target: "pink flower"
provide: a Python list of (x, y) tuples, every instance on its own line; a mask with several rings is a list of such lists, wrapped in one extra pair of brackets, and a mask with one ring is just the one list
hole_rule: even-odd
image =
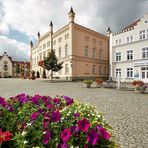
[(55, 122), (59, 122), (60, 120), (60, 112), (58, 111), (53, 111), (52, 114), (52, 120)]
[(63, 142), (64, 140), (64, 142), (68, 141), (69, 137), (70, 139), (71, 133), (69, 129), (63, 129), (65, 130), (61, 132), (60, 136)]
[(45, 134), (43, 137), (43, 142), (46, 146), (48, 144), (50, 139), (51, 139), (51, 133), (48, 129), (47, 131), (46, 129)]
[(57, 104), (59, 103), (59, 99), (58, 98), (54, 98), (53, 101), (56, 105)]
[(89, 120), (88, 120), (84, 118), (84, 119), (78, 121), (78, 127), (80, 131), (87, 132), (90, 126)]
[(106, 130), (106, 129), (100, 126), (97, 126), (97, 128), (100, 134), (105, 140), (109, 140), (110, 136), (110, 135)]
[(88, 142), (94, 146), (95, 144), (96, 146), (99, 136), (95, 129), (93, 129), (88, 133), (87, 140)]
[(0, 105), (3, 105), (1, 106), (6, 107), (7, 103), (5, 100), (5, 98), (0, 97)]
[(40, 112), (33, 112), (31, 116), (31, 120), (34, 120), (38, 117), (39, 113)]

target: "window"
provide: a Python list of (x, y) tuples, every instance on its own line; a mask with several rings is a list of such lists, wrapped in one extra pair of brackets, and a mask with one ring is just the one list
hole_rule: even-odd
[(141, 30), (143, 31), (139, 31), (139, 37), (140, 41), (141, 39), (145, 39), (146, 38), (146, 34), (145, 30)]
[(99, 41), (99, 44), (100, 46), (104, 44), (103, 43), (102, 41)]
[(42, 53), (40, 53), (40, 61), (42, 61)]
[(47, 48), (46, 47), (46, 44), (43, 44), (43, 49)]
[(95, 58), (96, 54), (96, 49), (94, 47), (92, 50), (92, 57)]
[(67, 34), (69, 33), (65, 34), (65, 40), (69, 38), (69, 34)]
[(51, 46), (50, 45), (50, 41), (47, 42), (47, 47)]
[(65, 74), (69, 74), (69, 68), (67, 63), (65, 66)]
[(118, 41), (117, 39), (115, 44), (118, 45)]
[(133, 78), (133, 68), (127, 68), (127, 78)]
[(95, 74), (96, 72), (96, 68), (94, 64), (92, 67), (92, 73)]
[(119, 68), (117, 69), (116, 70), (116, 77), (121, 77), (121, 69)]
[(117, 52), (116, 55), (116, 59), (117, 63), (119, 61), (121, 61), (121, 52)]
[(121, 45), (121, 39), (119, 39), (119, 45)]
[(104, 69), (104, 74), (107, 74), (107, 66), (105, 66)]
[(146, 68), (141, 68), (141, 73), (142, 79), (147, 79), (148, 77), (148, 67), (144, 67)]
[(61, 36), (58, 40), (59, 43), (62, 42), (62, 38)]
[(102, 66), (100, 64), (99, 69), (99, 73), (101, 76), (102, 72)]
[(85, 36), (85, 41), (88, 42), (89, 41), (89, 37), (87, 36)]
[(148, 58), (148, 47), (144, 48), (142, 48), (142, 58)]
[(46, 57), (46, 51), (43, 52), (43, 57)]
[(56, 45), (56, 40), (54, 40), (53, 43), (53, 45)]
[(96, 44), (96, 39), (93, 38), (92, 40), (93, 44)]
[(133, 36), (130, 36), (130, 42), (133, 42)]
[(61, 46), (59, 49), (59, 60), (61, 57)]
[(133, 58), (133, 50), (129, 50), (128, 52), (127, 50), (127, 60), (132, 60)]
[(101, 48), (99, 51), (99, 59), (102, 59), (103, 54), (103, 50)]
[(69, 56), (68, 55), (68, 45), (66, 45), (65, 48), (65, 57)]
[(129, 37), (126, 37), (126, 43), (129, 43)]
[(88, 57), (88, 46), (85, 46), (84, 53), (85, 57)]
[(42, 46), (40, 46), (39, 49), (40, 52), (42, 50)]

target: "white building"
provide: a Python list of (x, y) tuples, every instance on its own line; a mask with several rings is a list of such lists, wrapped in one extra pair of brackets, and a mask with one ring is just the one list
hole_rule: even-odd
[(119, 76), (121, 81), (124, 82), (131, 82), (134, 80), (141, 80), (145, 82), (148, 82), (148, 13), (144, 15), (144, 17), (136, 21), (129, 25), (119, 32), (115, 33), (111, 33), (110, 29), (109, 31), (108, 29), (108, 33), (110, 33), (110, 76), (113, 80), (117, 80), (118, 75)]

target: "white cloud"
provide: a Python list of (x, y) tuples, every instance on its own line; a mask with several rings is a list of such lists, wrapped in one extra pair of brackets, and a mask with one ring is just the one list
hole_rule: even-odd
[(3, 52), (7, 52), (8, 55), (12, 57), (13, 60), (19, 60), (28, 61), (29, 59), (30, 52), (29, 50), (29, 46), (21, 42), (19, 42), (15, 40), (2, 35), (0, 37), (0, 55), (4, 54), (3, 53)]
[[(110, 26), (113, 31), (117, 31), (123, 27), (124, 27), (133, 21), (143, 16), (148, 9), (148, 0), (135, 0), (133, 5), (133, 1), (127, 0), (70, 0), (0, 0), (0, 30), (1, 34), (8, 36), (9, 32), (9, 28), (19, 31), (27, 35), (31, 39), (37, 38), (37, 32), (40, 31), (41, 35), (48, 31), (50, 22), (52, 19), (54, 26), (54, 31), (60, 28), (68, 23), (68, 13), (72, 5), (76, 14), (75, 22), (82, 25), (95, 30), (101, 33), (105, 33), (108, 25)], [(11, 45), (5, 41), (5, 47), (9, 48), (7, 49), (4, 50), (9, 50), (11, 53)], [(0, 44), (0, 49), (4, 46)], [(24, 55), (28, 55), (26, 54), (26, 50)], [(18, 57), (19, 53), (18, 55), (13, 56)], [(7, 39), (12, 41), (10, 38)], [(22, 43), (18, 42), (20, 46), (20, 44)], [(2, 35), (0, 39), (2, 39)]]

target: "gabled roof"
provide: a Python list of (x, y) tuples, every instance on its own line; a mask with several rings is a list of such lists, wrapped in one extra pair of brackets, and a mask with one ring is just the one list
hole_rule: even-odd
[(137, 25), (137, 23), (141, 20), (139, 19), (135, 21), (124, 28), (121, 30), (125, 30), (131, 28), (132, 28)]

